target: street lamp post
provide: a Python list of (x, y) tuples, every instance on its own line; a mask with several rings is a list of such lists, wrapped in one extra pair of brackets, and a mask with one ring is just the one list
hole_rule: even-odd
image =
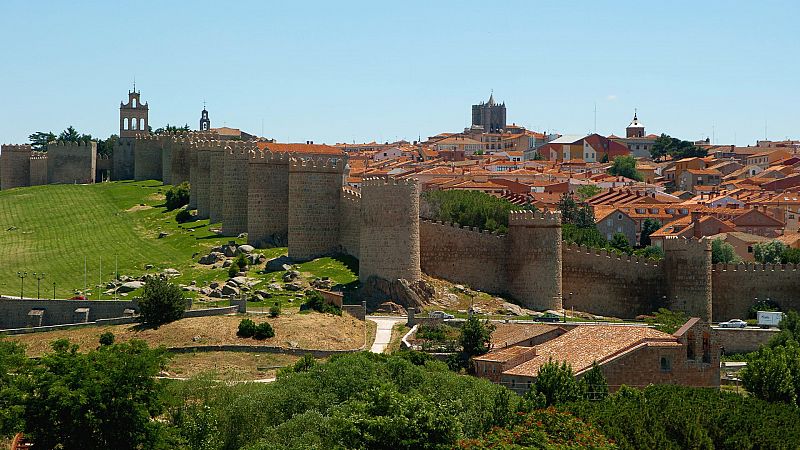
[(27, 278), (28, 273), (26, 272), (18, 272), (18, 276), (21, 280), (21, 291), (20, 298), (21, 300), (24, 296), (24, 280), (26, 276)]
[(56, 298), (56, 282), (53, 282), (53, 300), (57, 299)]
[(35, 271), (33, 274), (34, 277), (37, 281), (37, 300), (40, 299), (40, 281), (45, 278), (46, 274), (42, 272), (42, 273), (37, 274)]

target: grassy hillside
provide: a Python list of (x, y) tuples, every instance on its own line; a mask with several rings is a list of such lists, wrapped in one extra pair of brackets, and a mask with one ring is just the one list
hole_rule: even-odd
[[(194, 254), (206, 252), (211, 247), (231, 239), (218, 236), (210, 230), (208, 220), (179, 225), (174, 219), (175, 211), (167, 212), (163, 206), (166, 187), (155, 181), (141, 182), (119, 182), (90, 185), (53, 185), (0, 191), (0, 247), (4, 250), (0, 262), (0, 294), (17, 296), (21, 293), (17, 271), (26, 271), (30, 274), (25, 280), (25, 297), (35, 297), (37, 293), (33, 272), (46, 273), (46, 277), (41, 283), (41, 296), (49, 299), (53, 294), (53, 282), (56, 282), (56, 296), (64, 299), (84, 287), (84, 257), (87, 262), (87, 284), (95, 300), (100, 290), (91, 288), (101, 282), (105, 284), (114, 278), (115, 258), (119, 262), (119, 274), (136, 276), (145, 273), (145, 264), (154, 264), (154, 271), (175, 267), (183, 274), (177, 281), (187, 283), (191, 280), (224, 279), (224, 274), (216, 273), (195, 264)], [(268, 257), (282, 252), (277, 249), (265, 252)], [(159, 238), (161, 232), (169, 233), (167, 237)]]

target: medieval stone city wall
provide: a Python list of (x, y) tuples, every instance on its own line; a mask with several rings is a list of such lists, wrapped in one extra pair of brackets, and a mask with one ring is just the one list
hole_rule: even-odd
[(358, 258), (360, 257), (361, 227), (361, 219), (362, 209), (360, 192), (347, 188), (342, 188), (340, 198), (340, 210), (339, 245), (342, 252)]
[(209, 182), (209, 218), (211, 223), (218, 223), (223, 220), (224, 198), (225, 172), (225, 151), (224, 144), (219, 141), (214, 141), (212, 146), (210, 155)]
[(59, 142), (48, 143), (47, 168), (47, 178), (49, 184), (79, 184), (94, 183), (96, 174), (97, 146), (96, 142)]
[(25, 187), (30, 185), (30, 161), (33, 151), (31, 145), (3, 145), (0, 149), (0, 189), (4, 190), (19, 187)]
[(248, 168), (250, 156), (250, 151), (254, 145), (246, 142), (235, 141), (227, 144), (223, 152), (224, 166), (223, 204), (222, 213), (222, 233), (228, 236), (234, 236), (247, 232), (248, 196), (248, 185), (249, 173)]
[(172, 184), (177, 185), (185, 182), (189, 182), (190, 174), (190, 165), (189, 154), (193, 149), (193, 142), (186, 138), (182, 137), (172, 137), (168, 142), (171, 147), (170, 170), (170, 177)]
[(116, 181), (123, 180), (132, 180), (134, 177), (134, 154), (135, 140), (131, 139), (120, 139), (114, 144), (112, 158), (113, 162), (112, 179)]
[(210, 158), (211, 152), (210, 145), (210, 141), (202, 141), (197, 144), (197, 173), (195, 179), (195, 184), (190, 187), (190, 197), (191, 195), (191, 190), (195, 190), (197, 215), (198, 219), (205, 219), (209, 218), (210, 210), (210, 186), (209, 182), (210, 178)]
[(359, 279), (363, 282), (374, 276), (388, 280), (403, 279), (413, 282), (421, 279), (420, 257), (419, 210), (419, 185), (414, 179), (402, 180), (378, 178), (367, 178), (362, 181), (361, 190), (361, 210), (359, 254)]
[(199, 172), (198, 165), (198, 144), (193, 142), (186, 147), (190, 149), (187, 155), (187, 160), (189, 167), (189, 178), (190, 190), (189, 209), (196, 209), (198, 201), (197, 192), (193, 187), (198, 183)]
[(173, 145), (175, 141), (172, 136), (159, 136), (158, 142), (161, 148), (161, 167), (162, 171), (160, 180), (165, 184), (173, 184), (172, 175), (172, 171)]
[(650, 314), (663, 304), (666, 288), (662, 261), (654, 261), (633, 256), (619, 256), (610, 251), (570, 245), (564, 245), (562, 270), (563, 282), (562, 292), (564, 308), (606, 316), (633, 318), (642, 314)]
[(462, 227), (452, 224), (422, 220), (420, 224), (420, 258), (422, 271), (431, 276), (467, 285), (471, 288), (491, 293), (504, 293), (506, 289), (506, 249), (505, 236), (475, 228)]
[(666, 307), (671, 310), (679, 310), (684, 311), (691, 317), (699, 317), (711, 321), (712, 313), (711, 244), (711, 240), (690, 240), (679, 238), (672, 238), (664, 240), (664, 270), (667, 289)]
[(288, 230), (289, 257), (299, 260), (308, 260), (319, 256), (333, 253), (337, 250), (339, 237), (339, 209), (340, 192), (343, 182), (344, 158), (317, 157), (306, 159), (291, 157), (289, 165), (289, 197)]
[(247, 222), (248, 242), (252, 245), (259, 247), (287, 243), (288, 230), (289, 186), (289, 153), (276, 153), (254, 149), (250, 153), (250, 160), (248, 170), (248, 211)]
[(713, 294), (713, 314), (714, 320), (727, 320), (731, 318), (737, 318), (746, 319), (750, 307), (758, 300), (769, 300), (777, 303), (782, 311), (795, 310), (800, 310), (800, 266), (792, 264), (750, 264), (715, 264), (711, 273)]
[(98, 154), (96, 163), (97, 165), (95, 175), (95, 183), (99, 182), (108, 181), (112, 179), (113, 166), (113, 162), (112, 158), (108, 155), (102, 155)]
[(48, 182), (48, 156), (46, 152), (42, 152), (32, 151), (30, 159), (30, 186), (46, 185)]
[(134, 151), (134, 178), (137, 181), (150, 180), (161, 180), (162, 174), (162, 149), (159, 137), (151, 135), (137, 135)]

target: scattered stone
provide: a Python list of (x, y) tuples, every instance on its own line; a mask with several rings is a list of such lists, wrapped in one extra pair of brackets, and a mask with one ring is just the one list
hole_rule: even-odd
[(273, 259), (268, 261), (265, 268), (266, 272), (272, 272), (284, 270), (290, 270), (292, 261), (289, 257), (284, 255)]
[(377, 313), (392, 314), (406, 315), (407, 313), (406, 309), (402, 306), (396, 303), (392, 302), (385, 302), (380, 304), (376, 311)]
[(164, 232), (160, 232), (158, 238), (159, 239), (161, 239), (169, 236), (169, 233)]
[(466, 289), (463, 285), (457, 284), (458, 285), (454, 285), (453, 288), (458, 291), (463, 293), (464, 291), (465, 293)]
[(291, 283), (287, 283), (285, 286), (286, 290), (291, 291), (299, 291), (303, 289), (302, 285), (298, 282), (293, 282)]
[(288, 270), (282, 277), (283, 281), (285, 282), (289, 282), (294, 280), (299, 277), (300, 273), (298, 271), (294, 270)]
[(213, 251), (207, 255), (200, 258), (199, 263), (205, 265), (211, 265), (216, 263), (224, 259), (225, 257), (223, 253), (218, 251)]
[(222, 292), (219, 290), (212, 290), (208, 295), (209, 297), (216, 298), (222, 298)]
[(222, 263), (222, 267), (225, 268), (229, 267), (233, 264), (232, 260), (227, 259)]
[(412, 283), (404, 279), (398, 279), (391, 281), (372, 276), (362, 285), (362, 297), (370, 303), (381, 303), (385, 301), (390, 300), (406, 308), (411, 307), (421, 307), (430, 303), (435, 295), (435, 288), (429, 283), (423, 280)]
[(119, 285), (118, 292), (125, 293), (130, 292), (143, 287), (145, 282), (139, 281), (130, 281)]
[(237, 253), (242, 254), (248, 254), (252, 253), (255, 249), (253, 246), (245, 244), (246, 245), (240, 245), (237, 249)]
[(145, 270), (150, 270), (154, 268), (153, 264), (146, 264), (144, 267)]
[(202, 288), (199, 290), (200, 294), (207, 296), (208, 296), (211, 294), (212, 290), (213, 289), (209, 288), (205, 287), (207, 288)]
[(190, 285), (194, 286), (198, 285), (197, 284), (196, 280), (192, 280), (190, 283)]
[(211, 289), (215, 289), (219, 287), (220, 285), (220, 283), (216, 281), (212, 281), (209, 286), (210, 286)]
[(262, 290), (256, 290), (255, 293), (257, 295), (264, 299), (267, 299), (272, 297), (272, 294), (266, 291)]
[(14, 231), (18, 229), (16, 226), (12, 226), (6, 229), (8, 230), (5, 231)]
[(198, 335), (199, 336), (194, 336), (192, 339), (193, 342), (199, 342), (202, 338), (202, 337)]
[(237, 237), (241, 239), (246, 238), (247, 238), (248, 234), (246, 232), (244, 233), (240, 233)]
[(180, 276), (180, 272), (176, 269), (172, 268), (168, 268), (164, 270), (163, 273), (169, 277), (175, 277)]
[(456, 294), (450, 293), (448, 293), (443, 296), (443, 299), (449, 304), (456, 304), (459, 302), (459, 298)]
[(518, 305), (513, 304), (508, 302), (504, 302), (502, 307), (506, 313), (517, 316), (522, 316), (526, 315), (524, 309)]
[(317, 288), (315, 289), (329, 290), (334, 286), (334, 282), (327, 277), (322, 278), (316, 278), (310, 283), (312, 287)]
[(280, 284), (276, 283), (270, 283), (268, 286), (269, 289), (278, 291), (282, 291), (283, 289), (283, 288)]
[(225, 256), (228, 257), (232, 257), (236, 256), (237, 252), (237, 246), (234, 242), (230, 242), (230, 243), (224, 246), (223, 246), (222, 250)]
[(235, 286), (229, 285), (231, 284), (227, 284), (222, 287), (221, 292), (222, 296), (238, 295), (240, 294), (240, 290)]
[(243, 286), (248, 284), (248, 281), (246, 277), (242, 276), (238, 276), (229, 280), (236, 284), (238, 286)]
[(248, 265), (257, 265), (264, 262), (266, 259), (265, 255), (260, 254), (252, 254), (248, 255), (246, 259), (247, 259)]

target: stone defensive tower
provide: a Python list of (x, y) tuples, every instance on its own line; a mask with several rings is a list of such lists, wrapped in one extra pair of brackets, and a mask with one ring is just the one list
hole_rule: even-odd
[(205, 219), (209, 218), (210, 210), (210, 169), (211, 141), (198, 141), (196, 150), (197, 164), (197, 172), (195, 178), (195, 183), (191, 185), (191, 190), (196, 192), (196, 203), (197, 215), (199, 219)]
[(248, 166), (250, 157), (251, 143), (239, 141), (234, 141), (227, 144), (223, 154), (224, 166), (223, 202), (222, 217), (222, 231), (224, 235), (234, 236), (247, 231), (248, 197)]
[(250, 153), (250, 162), (248, 170), (248, 242), (257, 247), (262, 247), (270, 245), (285, 245), (287, 241), (288, 227), (289, 193), (289, 153), (264, 151), (253, 149)]
[(372, 276), (390, 281), (404, 279), (413, 282), (421, 280), (420, 255), (419, 189), (417, 181), (412, 179), (404, 180), (377, 178), (363, 179), (361, 193), (361, 208), (359, 266), (359, 280), (365, 282)]
[(47, 152), (43, 152), (33, 151), (30, 160), (30, 176), (29, 185), (32, 186), (44, 185), (48, 184), (48, 156)]
[(4, 190), (19, 187), (25, 187), (30, 185), (30, 170), (32, 151), (31, 145), (3, 145), (0, 149), (0, 189)]
[(559, 212), (535, 211), (512, 211), (509, 216), (509, 229), (507, 243), (507, 289), (509, 294), (529, 308), (537, 310), (562, 309), (562, 261), (561, 216)]
[(340, 192), (342, 187), (345, 162), (342, 157), (323, 157), (307, 159), (292, 157), (289, 164), (289, 196), (288, 231), (289, 257), (300, 261), (312, 259), (324, 255), (333, 253), (337, 250), (339, 235), (339, 208)]
[(146, 134), (140, 134), (135, 138), (134, 157), (134, 178), (136, 181), (151, 180), (157, 180), (162, 181), (163, 170), (162, 169), (162, 150), (160, 140), (158, 136)]
[(664, 250), (665, 256), (664, 267), (667, 286), (667, 308), (674, 311), (683, 311), (690, 317), (699, 317), (707, 321), (712, 320), (712, 263), (711, 242), (706, 239), (700, 240), (680, 238), (670, 238), (664, 240)]
[(209, 218), (211, 223), (217, 223), (223, 221), (225, 172), (224, 170), (225, 160), (225, 147), (223, 142), (219, 141), (212, 141), (210, 151), (209, 174)]
[(93, 183), (96, 175), (97, 155), (97, 142), (65, 142), (59, 141), (48, 143), (47, 181), (51, 184), (84, 184)]
[(130, 180), (134, 178), (134, 151), (135, 141), (132, 139), (121, 139), (114, 143), (112, 158), (113, 159), (112, 172), (112, 180)]
[(141, 104), (140, 99), (140, 92), (137, 92), (134, 84), (134, 89), (128, 93), (128, 103), (120, 103), (120, 130), (119, 135), (121, 139), (134, 139), (138, 134), (145, 133), (149, 133), (148, 111), (148, 103)]

